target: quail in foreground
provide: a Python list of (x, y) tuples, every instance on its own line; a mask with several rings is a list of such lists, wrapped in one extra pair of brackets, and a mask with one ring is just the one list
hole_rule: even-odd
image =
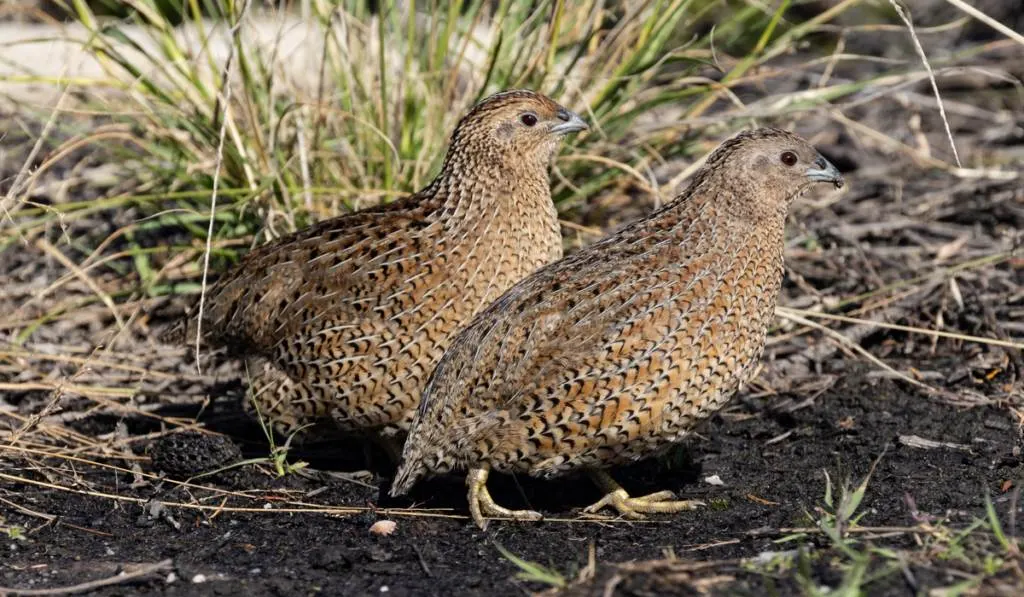
[[(530, 272), (562, 256), (560, 227), (550, 193), (548, 167), (564, 136), (588, 128), (579, 116), (537, 92), (514, 90), (492, 95), (473, 107), (455, 128), (440, 174), (420, 192), (392, 203), (331, 219), (254, 250), (207, 292), (201, 327), (204, 341), (246, 359), (253, 406), (284, 436), (316, 422), (331, 419), (345, 430), (375, 430), (385, 435), (407, 429), (427, 378), (453, 336), (473, 315)], [(190, 317), (164, 338), (190, 341), (196, 334), (196, 318)]]
[(676, 500), (670, 491), (632, 498), (603, 469), (661, 453), (724, 405), (753, 372), (763, 350), (783, 275), (784, 222), (791, 202), (817, 181), (843, 185), (840, 172), (803, 139), (782, 129), (760, 129), (731, 138), (712, 153), (686, 190), (657, 212), (568, 257), (547, 265), (518, 283), (479, 314), (451, 343), (426, 385), (390, 494), (404, 495), (420, 477), (468, 468), (469, 506), (474, 521), (483, 528), (487, 516), (536, 521), (538, 512), (509, 510), (496, 504), (485, 488), (489, 470), (548, 478), (577, 470), (586, 470), (606, 494), (589, 512), (610, 506), (626, 517), (691, 509), (700, 503)]

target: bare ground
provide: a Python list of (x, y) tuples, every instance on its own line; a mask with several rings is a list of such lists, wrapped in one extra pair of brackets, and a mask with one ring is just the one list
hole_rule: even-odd
[[(966, 527), (984, 514), (987, 494), (1003, 520), (1009, 519), (1023, 471), (1019, 426), (1001, 406), (952, 407), (908, 390), (899, 382), (879, 379), (862, 366), (840, 366), (825, 373), (840, 377), (835, 386), (815, 396), (742, 397), (708, 425), (676, 457), (618, 472), (627, 487), (639, 493), (667, 488), (710, 505), (700, 511), (638, 523), (612, 520), (577, 520), (578, 509), (599, 497), (586, 480), (572, 479), (549, 483), (501, 478), (492, 488), (508, 505), (536, 507), (557, 520), (533, 524), (495, 522), (483, 533), (464, 517), (464, 488), (457, 480), (439, 480), (420, 485), (412, 496), (420, 512), (386, 509), (398, 505), (380, 498), (389, 481), (387, 471), (366, 486), (328, 476), (275, 478), (259, 471), (213, 489), (187, 489), (153, 479), (135, 487), (133, 475), (74, 465), (75, 473), (51, 471), (35, 458), (5, 467), (6, 474), (67, 487), (63, 491), (39, 484), (6, 483), (2, 494), (8, 507), (7, 522), (28, 529), (23, 539), (5, 541), (0, 578), (7, 587), (54, 587), (112, 575), (132, 564), (171, 561), (167, 568), (133, 583), (134, 593), (176, 595), (291, 595), (295, 594), (380, 595), (514, 594), (544, 586), (516, 579), (517, 568), (497, 547), (554, 569), (571, 580), (586, 569), (591, 551), (599, 565), (593, 576), (571, 588), (571, 595), (600, 595), (616, 579), (616, 595), (689, 594), (701, 587), (715, 594), (791, 594), (800, 590), (797, 568), (805, 566), (807, 580), (824, 585), (839, 584), (849, 563), (817, 526), (825, 507), (826, 470), (837, 493), (844, 482), (861, 483), (877, 460), (851, 541), (910, 553), (903, 572), (888, 558), (873, 555), (869, 568), (880, 577), (864, 586), (871, 595), (902, 595), (956, 584), (979, 574), (975, 564), (941, 557), (949, 548), (942, 534)], [(298, 503), (366, 507), (355, 514), (284, 513)], [(664, 558), (671, 553), (679, 570), (612, 567), (608, 564)], [(984, 582), (1009, 594), (1021, 586), (1020, 576), (1008, 569)], [(321, 453), (309, 459), (321, 468), (360, 461), (350, 453)], [(396, 532), (386, 537), (369, 533), (376, 520), (396, 520)], [(124, 594), (123, 585), (95, 591), (99, 595)], [(159, 503), (206, 505), (210, 510), (198, 510)], [(934, 543), (934, 553), (922, 553), (920, 542)], [(255, 512), (219, 511), (229, 507), (254, 508)], [(211, 411), (211, 423), (231, 416)], [(971, 541), (996, 541), (981, 532)], [(224, 493), (242, 488), (248, 498)], [(120, 498), (79, 493), (102, 491)], [(716, 476), (722, 486), (706, 482)]]

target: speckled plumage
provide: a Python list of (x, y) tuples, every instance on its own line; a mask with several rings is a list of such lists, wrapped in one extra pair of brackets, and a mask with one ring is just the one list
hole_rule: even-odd
[[(596, 470), (653, 455), (685, 436), (697, 422), (717, 411), (748, 378), (761, 355), (781, 282), (784, 222), (790, 201), (817, 180), (843, 184), (838, 172), (803, 139), (778, 129), (762, 129), (733, 137), (714, 152), (686, 190), (659, 211), (570, 256), (545, 267), (522, 280), (481, 313), (457, 336), (428, 381), (391, 494), (402, 495), (423, 475), (470, 469), (470, 507), (478, 524), (483, 525), (481, 512), (537, 519), (537, 513), (507, 511), (492, 503), (484, 485), (488, 470), (550, 477), (578, 469)], [(622, 513), (684, 509), (657, 502), (670, 498), (666, 491), (644, 498), (630, 498), (605, 475), (595, 477), (608, 490), (635, 501), (619, 509)], [(791, 166), (781, 162), (787, 152), (798, 161)]]
[[(331, 418), (344, 429), (393, 431), (407, 428), (424, 383), (454, 334), (470, 317), (531, 271), (562, 256), (561, 235), (550, 193), (547, 169), (563, 135), (587, 128), (579, 117), (540, 94), (519, 90), (496, 94), (479, 103), (458, 123), (440, 174), (426, 188), (403, 200), (329, 220), (254, 250), (233, 270), (208, 291), (202, 326), (204, 340), (246, 358), (254, 404), (279, 432), (287, 434), (304, 425)], [(172, 335), (175, 340), (195, 337), (194, 318)]]

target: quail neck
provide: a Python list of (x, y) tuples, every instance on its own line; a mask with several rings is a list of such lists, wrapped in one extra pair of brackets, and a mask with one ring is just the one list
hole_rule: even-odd
[[(461, 230), (468, 224), (478, 227), (479, 232), (502, 233), (516, 235), (533, 227), (558, 228), (557, 214), (550, 197), (546, 163), (551, 158), (546, 156), (545, 166), (538, 168), (526, 163), (526, 158), (517, 158), (515, 165), (489, 154), (477, 155), (452, 155), (445, 165), (445, 169), (431, 186), (436, 189), (435, 200), (438, 208), (434, 215), (450, 229)], [(485, 225), (496, 217), (505, 220), (502, 231)]]

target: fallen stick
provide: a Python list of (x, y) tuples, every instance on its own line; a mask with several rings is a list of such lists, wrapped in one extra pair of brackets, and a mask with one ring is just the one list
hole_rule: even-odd
[(143, 565), (132, 572), (124, 573), (114, 576), (69, 586), (47, 589), (20, 589), (0, 587), (0, 595), (7, 596), (40, 596), (67, 595), (85, 592), (108, 586), (120, 584), (132, 581), (159, 571), (171, 568), (173, 563), (170, 558), (156, 563)]

